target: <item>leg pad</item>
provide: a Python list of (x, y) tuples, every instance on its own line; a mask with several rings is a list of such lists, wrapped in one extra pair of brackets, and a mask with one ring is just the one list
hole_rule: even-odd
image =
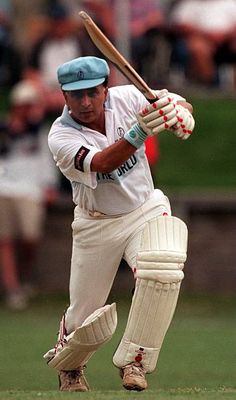
[(141, 247), (140, 251), (137, 256), (136, 285), (127, 324), (124, 335), (114, 355), (113, 360), (114, 364), (120, 368), (133, 362), (139, 362), (147, 373), (151, 372), (155, 369), (160, 350), (166, 333), (171, 322), (176, 306), (181, 283), (184, 275), (182, 270), (186, 259), (187, 241), (187, 228), (183, 221), (177, 218), (165, 216), (163, 217), (158, 217), (148, 222), (144, 229)]
[(97, 310), (86, 319), (81, 326), (69, 335), (65, 337), (63, 341), (53, 349), (49, 350), (44, 356), (49, 366), (58, 370), (74, 370), (85, 365), (90, 358), (95, 352), (99, 348), (105, 343), (110, 340), (114, 333), (117, 325), (117, 321), (116, 304), (114, 303), (111, 305), (107, 305)]

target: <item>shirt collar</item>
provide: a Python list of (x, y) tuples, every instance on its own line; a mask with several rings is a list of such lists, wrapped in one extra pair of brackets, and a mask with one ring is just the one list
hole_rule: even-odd
[(71, 126), (77, 129), (81, 130), (82, 126), (82, 125), (76, 122), (71, 116), (69, 112), (68, 106), (66, 105), (65, 105), (61, 116), (60, 119), (61, 123)]

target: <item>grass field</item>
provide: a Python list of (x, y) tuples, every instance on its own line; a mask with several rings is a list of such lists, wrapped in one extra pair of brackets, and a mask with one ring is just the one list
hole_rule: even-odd
[(166, 132), (159, 135), (160, 153), (159, 161), (156, 168), (155, 182), (165, 190), (176, 191), (223, 190), (235, 190), (236, 186), (235, 172), (236, 170), (236, 160), (233, 150), (236, 146), (235, 126), (236, 124), (235, 99), (226, 98), (208, 98), (204, 99), (194, 98), (190, 100), (194, 108), (194, 115), (196, 123), (194, 132), (191, 138), (186, 141), (179, 141), (172, 135)]
[[(93, 390), (89, 393), (61, 393), (57, 391), (57, 372), (47, 367), (42, 358), (43, 353), (54, 344), (56, 337), (58, 322), (66, 304), (66, 300), (63, 296), (59, 299), (52, 295), (36, 299), (27, 311), (20, 313), (11, 313), (2, 307), (0, 311), (1, 327), (0, 333), (1, 351), (0, 376), (0, 399), (28, 400), (37, 399), (66, 399), (82, 398), (91, 400), (142, 399), (153, 400), (158, 398), (163, 399), (232, 399), (236, 399), (236, 365), (235, 361), (236, 351), (235, 340), (236, 324), (235, 314), (236, 304), (236, 298), (207, 298), (203, 296), (181, 296), (173, 322), (165, 340), (159, 360), (157, 369), (153, 374), (148, 375), (149, 389), (141, 393), (130, 393), (122, 389), (120, 379), (116, 368), (112, 366), (112, 355), (124, 328), (128, 310), (128, 303), (118, 294), (118, 308), (119, 326), (113, 338), (104, 348), (100, 349), (90, 361), (86, 375)], [(114, 302), (114, 293), (109, 300)]]

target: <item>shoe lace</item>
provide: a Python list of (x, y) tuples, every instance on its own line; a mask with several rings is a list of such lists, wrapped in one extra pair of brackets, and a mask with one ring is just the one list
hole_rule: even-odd
[(145, 377), (145, 374), (141, 365), (136, 365), (133, 363), (128, 365), (125, 368), (125, 370), (129, 371), (129, 373), (134, 374), (137, 376)]

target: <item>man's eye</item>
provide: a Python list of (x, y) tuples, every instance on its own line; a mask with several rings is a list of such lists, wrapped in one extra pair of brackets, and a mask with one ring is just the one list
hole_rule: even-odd
[(83, 93), (80, 91), (72, 91), (71, 93), (71, 97), (79, 99), (83, 97)]
[(89, 89), (87, 93), (89, 97), (95, 97), (97, 94), (97, 90), (95, 89), (91, 89), (90, 91)]
[(70, 92), (72, 93), (72, 97), (79, 99), (81, 99), (86, 95), (91, 98), (96, 97), (98, 93), (98, 91), (96, 89), (92, 88), (93, 89), (89, 89), (85, 91), (81, 90), (75, 91)]

